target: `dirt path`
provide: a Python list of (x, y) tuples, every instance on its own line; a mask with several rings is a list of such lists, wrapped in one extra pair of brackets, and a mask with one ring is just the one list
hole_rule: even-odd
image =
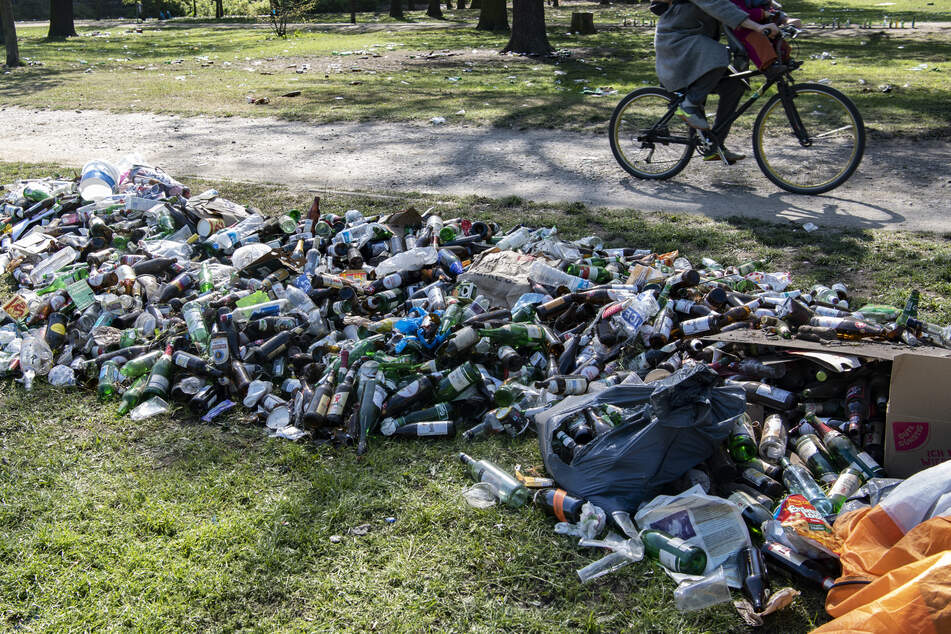
[(615, 164), (605, 137), (552, 131), (380, 123), (349, 123), (318, 125), (269, 119), (183, 117), (149, 114), (117, 114), (95, 111), (46, 111), (10, 107), (0, 110), (0, 160), (49, 161), (78, 166), (93, 158), (112, 158), (135, 150), (174, 175), (284, 183), (295, 188), (475, 194), (497, 197), (512, 195), (535, 201), (580, 201), (590, 206), (631, 207), (647, 211), (690, 212), (715, 217), (737, 215), (831, 226), (951, 231), (951, 174), (946, 167), (951, 147), (947, 142), (869, 141), (864, 161), (855, 176), (844, 186), (824, 196), (796, 196), (774, 188), (762, 175), (751, 158), (731, 168), (695, 160), (682, 175), (665, 182), (641, 181), (630, 177)]

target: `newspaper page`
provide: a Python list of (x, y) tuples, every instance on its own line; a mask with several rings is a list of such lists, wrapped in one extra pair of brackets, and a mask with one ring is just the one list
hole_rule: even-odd
[[(741, 587), (743, 571), (739, 569), (738, 552), (751, 545), (748, 531), (739, 509), (736, 505), (725, 499), (704, 494), (702, 487), (698, 485), (676, 496), (658, 496), (643, 506), (635, 515), (635, 522), (641, 530), (648, 528), (659, 530), (680, 538), (690, 544), (701, 548), (707, 553), (707, 566), (704, 572), (708, 574), (723, 565), (729, 586), (736, 588)], [(685, 580), (693, 580), (702, 578), (666, 570), (668, 575), (679, 583)]]

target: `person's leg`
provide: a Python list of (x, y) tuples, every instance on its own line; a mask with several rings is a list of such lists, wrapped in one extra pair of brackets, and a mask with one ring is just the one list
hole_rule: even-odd
[[(715, 126), (729, 118), (733, 113), (737, 107), (745, 90), (745, 85), (740, 79), (723, 76), (717, 85), (715, 91), (719, 96), (715, 121)], [(725, 142), (730, 130), (730, 126), (727, 126), (721, 133), (721, 142)]]
[(706, 119), (704, 108), (708, 95), (716, 89), (726, 69), (722, 68), (717, 68), (709, 71), (690, 84), (685, 91), (685, 98), (677, 113), (690, 126), (699, 129), (709, 129), (709, 124)]

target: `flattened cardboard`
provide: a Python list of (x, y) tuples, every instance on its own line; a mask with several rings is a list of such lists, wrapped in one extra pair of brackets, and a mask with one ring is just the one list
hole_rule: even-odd
[(757, 344), (785, 348), (816, 351), (884, 360), (893, 360), (897, 355), (909, 353), (922, 356), (951, 358), (951, 350), (930, 346), (918, 346), (914, 347), (899, 343), (883, 343), (843, 340), (819, 343), (795, 339), (783, 339), (774, 335), (768, 335), (760, 330), (736, 330), (702, 337), (703, 341), (722, 341), (736, 343)]
[(951, 458), (951, 368), (951, 359), (908, 353), (896, 355), (893, 362), (886, 421), (885, 468), (889, 476), (903, 478)]

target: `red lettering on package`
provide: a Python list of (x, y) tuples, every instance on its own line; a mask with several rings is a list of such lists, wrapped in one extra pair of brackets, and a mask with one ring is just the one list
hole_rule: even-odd
[(928, 440), (930, 424), (926, 422), (892, 422), (894, 444), (896, 451), (907, 451), (915, 449), (923, 445)]

